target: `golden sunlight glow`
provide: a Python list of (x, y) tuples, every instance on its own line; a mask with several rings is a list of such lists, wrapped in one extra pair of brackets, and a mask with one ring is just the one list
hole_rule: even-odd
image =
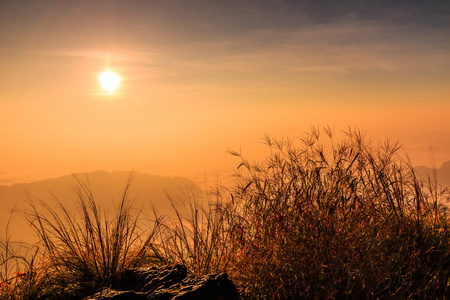
[(109, 70), (103, 72), (99, 75), (98, 79), (103, 89), (104, 89), (110, 93), (114, 92), (118, 87), (121, 79), (117, 74)]

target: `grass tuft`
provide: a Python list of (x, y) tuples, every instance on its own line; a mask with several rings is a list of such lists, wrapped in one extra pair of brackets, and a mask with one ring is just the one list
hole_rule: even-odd
[(225, 215), (219, 210), (219, 206), (222, 202), (220, 193), (216, 192), (207, 194), (206, 200), (203, 195), (191, 189), (186, 189), (181, 197), (177, 198), (167, 195), (168, 200), (172, 203), (173, 214), (168, 216), (163, 216), (157, 217), (159, 228), (158, 245), (160, 255), (165, 263), (169, 264), (178, 263), (184, 264), (193, 275), (200, 276), (212, 273), (223, 272), (227, 270), (230, 251), (228, 247), (230, 234), (228, 230), (224, 227), (226, 223), (224, 219)]
[(72, 294), (77, 297), (80, 293), (87, 293), (102, 287), (114, 286), (119, 283), (125, 270), (148, 263), (153, 258), (150, 254), (155, 231), (153, 227), (149, 232), (145, 232), (140, 226), (140, 211), (133, 210), (129, 196), (129, 192), (132, 176), (130, 177), (113, 218), (109, 219), (96, 202), (88, 181), (83, 181), (76, 177), (78, 185), (77, 193), (81, 210), (79, 216), (71, 213), (59, 200), (55, 198), (56, 207), (41, 201), (30, 200), (29, 203), (32, 209), (28, 219), (40, 238), (39, 245), (44, 249), (42, 261), (46, 266), (48, 282), (49, 294)]

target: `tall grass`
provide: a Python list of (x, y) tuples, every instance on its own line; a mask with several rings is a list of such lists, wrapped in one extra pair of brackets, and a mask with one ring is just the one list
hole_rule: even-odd
[(224, 214), (218, 210), (219, 206), (223, 204), (223, 199), (219, 191), (211, 191), (206, 194), (206, 200), (202, 194), (192, 189), (185, 189), (181, 197), (175, 198), (170, 195), (167, 195), (168, 200), (172, 203), (173, 214), (168, 216), (160, 216), (155, 212), (158, 228), (158, 242), (156, 246), (159, 250), (159, 255), (166, 264), (179, 263), (184, 264), (192, 274), (198, 276), (226, 271), (228, 266), (230, 252), (229, 243), (230, 233), (225, 226)]
[(152, 249), (155, 227), (146, 232), (141, 227), (140, 211), (133, 210), (129, 194), (129, 190), (132, 177), (130, 177), (113, 218), (108, 218), (95, 201), (93, 193), (88, 181), (83, 181), (76, 177), (78, 184), (77, 192), (80, 206), (80, 216), (77, 216), (66, 208), (59, 200), (55, 199), (56, 207), (42, 201), (30, 201), (31, 211), (28, 219), (40, 238), (39, 246), (44, 248), (42, 262), (46, 266), (48, 282), (44, 285), (49, 288), (48, 294), (52, 295), (57, 294), (76, 297), (105, 286), (113, 286), (119, 282), (126, 269), (149, 263), (154, 258)]
[(346, 138), (338, 143), (334, 143), (332, 130), (328, 128), (321, 132), (313, 128), (311, 132), (296, 140), (290, 139), (276, 140), (266, 137), (265, 142), (270, 149), (270, 154), (264, 161), (251, 163), (236, 152), (231, 153), (241, 159), (237, 175), (240, 181), (232, 194), (236, 209), (225, 211), (232, 235), (231, 243), (237, 254), (229, 271), (245, 289), (244, 293), (251, 296), (285, 299), (300, 298), (322, 298), (333, 297), (337, 299), (389, 297), (442, 297), (450, 292), (450, 253), (448, 220), (445, 214), (445, 205), (449, 200), (449, 192), (446, 188), (438, 191), (436, 186), (424, 186), (424, 182), (418, 179), (411, 164), (399, 154), (400, 145), (388, 141), (378, 146), (366, 142), (363, 132), (350, 130), (346, 134)]
[(18, 250), (23, 250), (23, 244), (12, 242), (9, 233), (9, 227), (13, 214), (12, 213), (6, 227), (6, 237), (4, 241), (0, 241), (0, 299), (10, 300), (29, 297), (35, 292), (37, 287), (42, 279), (40, 267), (35, 262), (37, 255), (37, 249), (34, 249), (34, 252), (28, 253), (30, 249), (25, 248), (25, 253)]
[[(133, 208), (129, 196), (130, 180), (126, 186), (115, 215), (109, 219), (96, 202), (88, 182), (78, 180), (78, 193), (81, 210), (78, 217), (56, 200), (56, 207), (41, 201), (29, 201), (32, 208), (29, 219), (39, 236), (40, 261), (31, 263), (39, 280), (40, 292), (28, 297), (17, 288), (17, 298), (31, 299), (40, 296), (75, 298), (106, 286), (113, 286), (121, 281), (124, 270), (138, 266), (181, 263), (186, 265), (190, 273), (197, 276), (218, 272), (227, 272), (237, 285), (243, 297), (249, 299), (349, 299), (396, 298), (405, 299), (446, 298), (450, 293), (450, 229), (446, 211), (450, 196), (450, 189), (439, 186), (434, 178), (419, 179), (400, 145), (389, 141), (379, 144), (369, 143), (361, 131), (349, 129), (338, 142), (331, 128), (313, 129), (299, 138), (275, 140), (269, 137), (264, 138), (269, 154), (263, 161), (250, 162), (238, 152), (229, 151), (239, 159), (235, 186), (219, 187), (205, 197), (189, 189), (179, 198), (168, 195), (174, 213), (163, 216), (154, 210), (153, 226), (145, 231), (142, 227), (142, 214)], [(2, 263), (1, 280), (12, 288), (25, 280), (20, 277), (13, 283), (6, 274), (18, 274)], [(7, 244), (2, 244), (5, 254), (0, 259), (9, 263), (17, 260)]]

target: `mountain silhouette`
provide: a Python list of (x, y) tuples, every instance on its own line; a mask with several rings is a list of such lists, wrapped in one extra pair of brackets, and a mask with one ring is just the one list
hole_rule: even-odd
[(450, 186), (450, 161), (448, 161), (443, 163), (441, 167), (435, 170), (431, 168), (424, 166), (419, 166), (415, 168), (415, 169), (422, 179), (428, 180), (428, 176), (429, 177), (433, 180), (436, 173), (436, 177), (438, 184), (445, 186)]
[[(112, 216), (120, 201), (128, 181), (131, 175), (131, 182), (129, 192), (129, 198), (137, 209), (141, 209), (144, 214), (151, 213), (153, 206), (161, 215), (169, 212), (171, 205), (167, 195), (175, 198), (180, 197), (187, 191), (196, 193), (201, 191), (197, 184), (188, 178), (180, 177), (165, 177), (141, 173), (133, 173), (122, 171), (107, 172), (103, 171), (95, 171), (86, 173), (69, 175), (35, 182), (8, 186), (0, 186), (0, 241), (4, 241), (7, 235), (13, 240), (27, 242), (34, 239), (34, 232), (27, 221), (23, 212), (31, 209), (27, 203), (30, 199), (35, 202), (39, 199), (55, 207), (59, 201), (74, 214), (79, 210), (80, 205), (76, 191), (79, 186), (77, 179), (83, 183), (90, 186), (95, 200), (102, 212)], [(7, 232), (6, 227), (10, 218), (12, 218)], [(17, 211), (12, 213), (13, 209)]]

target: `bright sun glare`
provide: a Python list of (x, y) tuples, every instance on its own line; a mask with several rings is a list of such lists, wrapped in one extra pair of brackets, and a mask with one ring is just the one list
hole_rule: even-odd
[(108, 70), (103, 72), (99, 75), (98, 79), (103, 89), (104, 89), (110, 93), (114, 92), (118, 87), (121, 79), (117, 74), (111, 71)]

